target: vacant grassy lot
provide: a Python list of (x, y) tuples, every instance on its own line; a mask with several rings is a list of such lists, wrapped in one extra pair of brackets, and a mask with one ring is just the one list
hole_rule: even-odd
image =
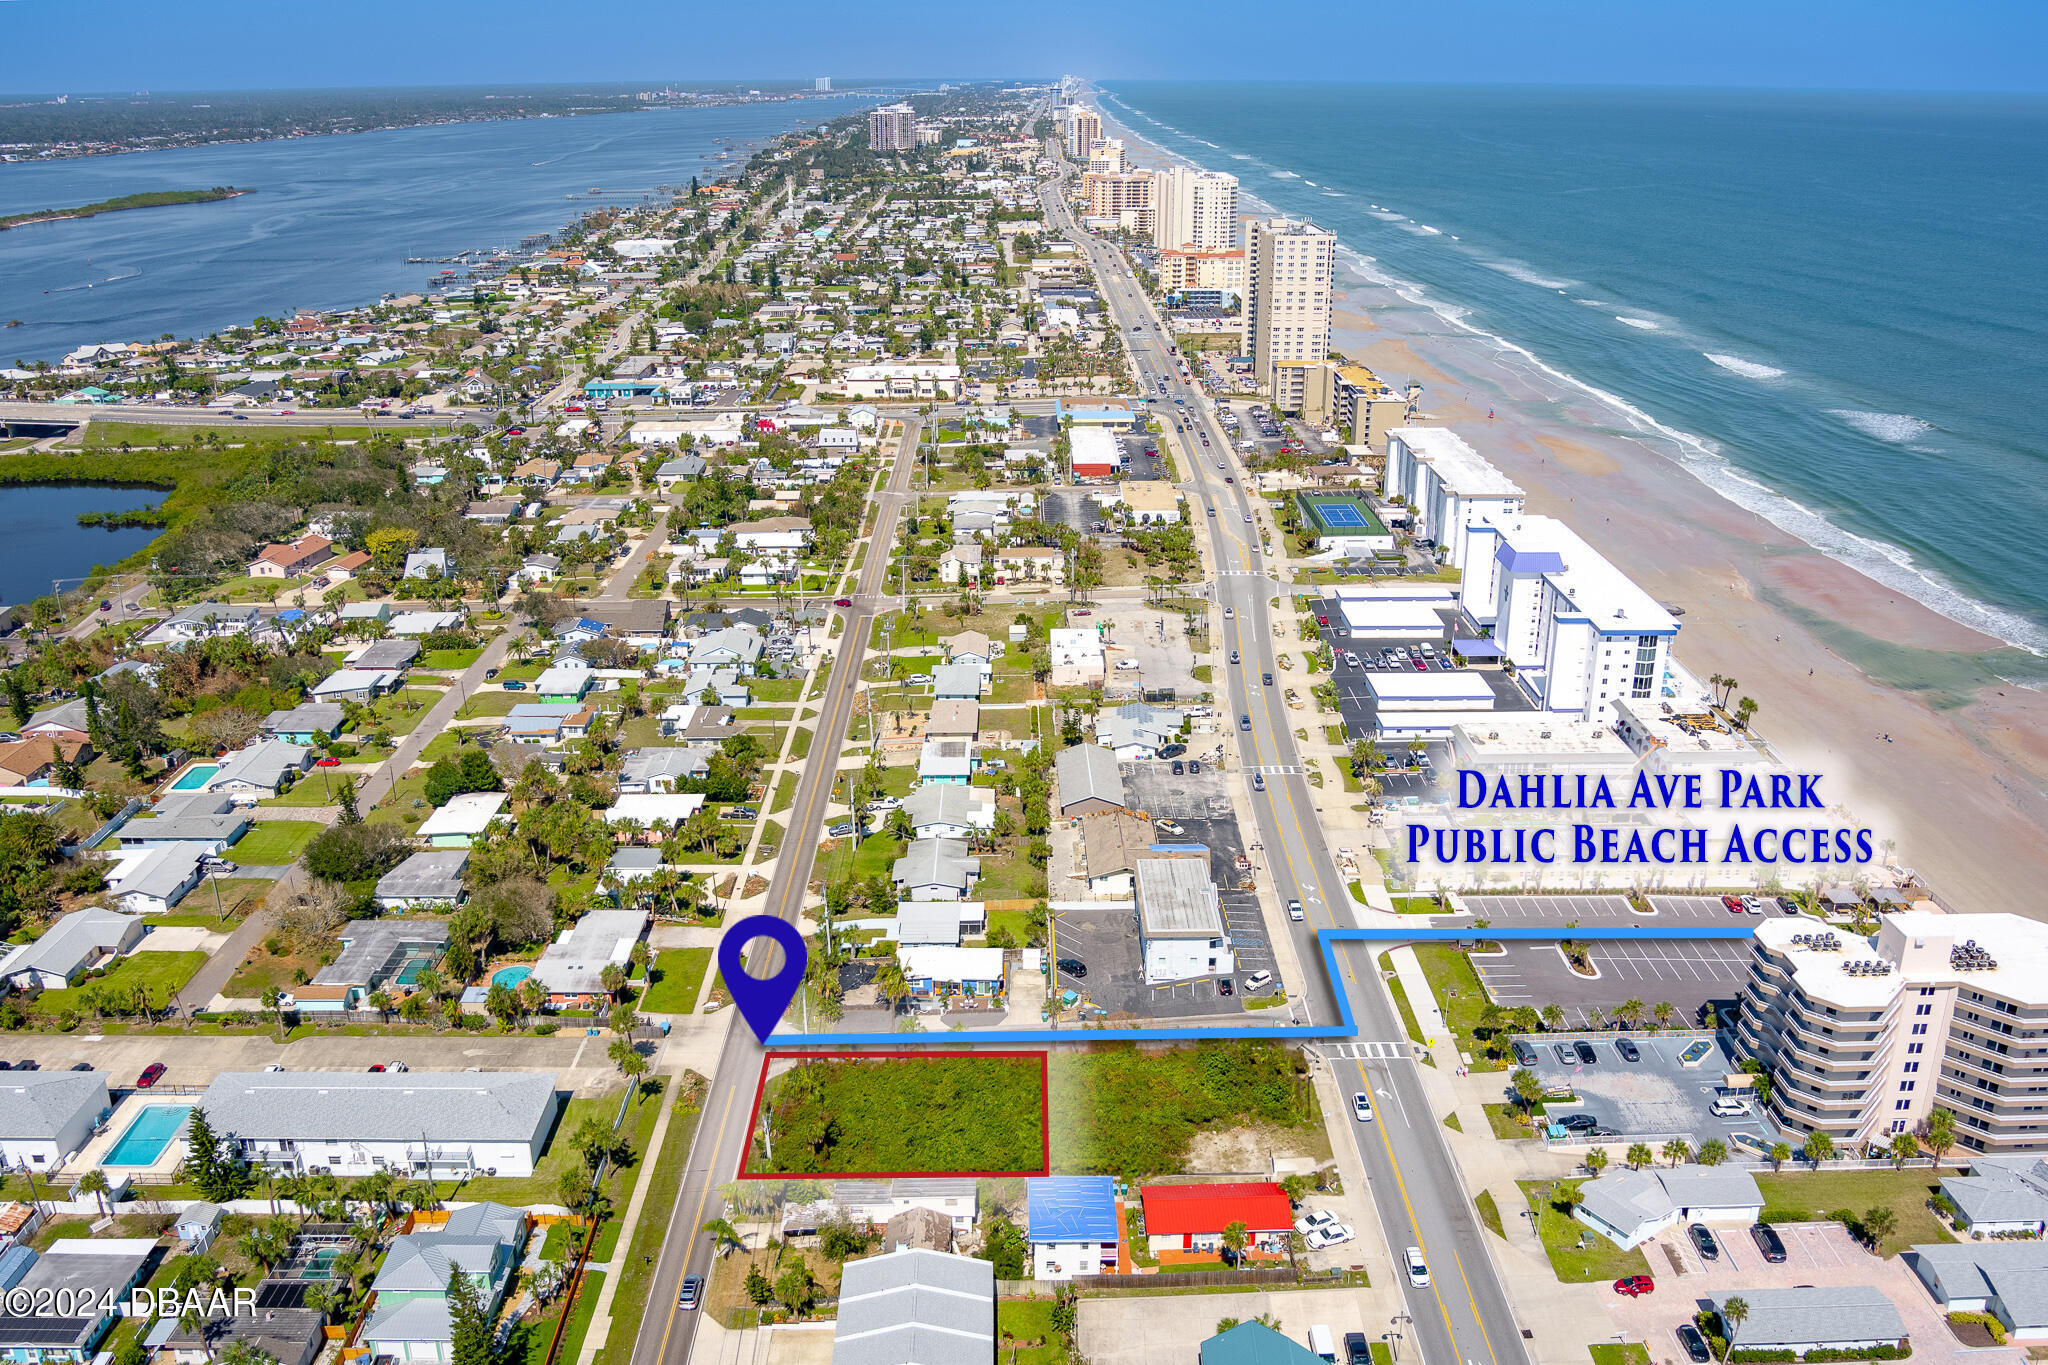
[(640, 1003), (642, 1011), (654, 1013), (688, 1013), (694, 1010), (704, 975), (709, 966), (713, 952), (709, 947), (661, 951), (655, 957), (649, 985)]
[(1459, 1049), (1471, 1057), (1473, 1071), (1502, 1070), (1502, 1061), (1491, 1049), (1490, 1044), (1474, 1037), (1487, 997), (1468, 956), (1453, 944), (1415, 944), (1413, 950), (1428, 979), (1439, 1010), (1453, 1029)]
[(1765, 1201), (1763, 1222), (1788, 1222), (1836, 1218), (1856, 1225), (1866, 1210), (1880, 1206), (1893, 1210), (1897, 1227), (1883, 1242), (1884, 1253), (1891, 1256), (1909, 1244), (1954, 1241), (1927, 1203), (1939, 1186), (1933, 1172), (1917, 1170), (1810, 1170), (1802, 1163), (1788, 1162), (1779, 1173), (1758, 1172), (1756, 1179)]
[(275, 866), (292, 864), (324, 827), (320, 822), (312, 820), (281, 820), (256, 823), (230, 850), (230, 855), (238, 864), (246, 866)]
[(1140, 1051), (1129, 1045), (1110, 1046), (1082, 1054), (1056, 1054), (1052, 1067), (1054, 1167), (1060, 1174), (1114, 1174), (1130, 1179), (1185, 1171), (1189, 1145), (1198, 1132), (1257, 1125), (1287, 1130), (1305, 1151), (1328, 1155), (1330, 1142), (1323, 1130), (1319, 1105), (1298, 1051), (1267, 1042), (1204, 1043), (1165, 1051)]
[(127, 1003), (137, 988), (143, 989), (152, 1005), (161, 1008), (177, 993), (209, 957), (204, 951), (167, 952), (143, 951), (121, 958), (99, 978), (86, 979), (71, 988), (43, 991), (33, 1006), (38, 1014), (60, 1015), (69, 1010), (90, 1014), (87, 1002), (92, 996)]
[(1042, 1171), (1045, 1100), (1039, 1058), (977, 1055), (865, 1061), (806, 1061), (770, 1081), (761, 1119), (772, 1155), (753, 1153), (749, 1172), (872, 1174), (910, 1172)]

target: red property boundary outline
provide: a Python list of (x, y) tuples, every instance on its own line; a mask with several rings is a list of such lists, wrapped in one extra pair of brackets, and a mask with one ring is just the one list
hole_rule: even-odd
[[(743, 1180), (813, 1180), (1043, 1176), (1050, 1174), (1050, 1107), (1049, 1050), (997, 1050), (976, 1048), (970, 1052), (893, 1051), (859, 1051), (765, 1050), (753, 1106), (750, 1114), (736, 1178)], [(905, 1060), (929, 1063), (992, 1057), (1033, 1058), (1039, 1063), (1041, 1086), (1041, 1163), (1037, 1170), (853, 1172), (749, 1172), (752, 1138), (759, 1125), (769, 1067), (778, 1057), (808, 1061), (831, 1059), (868, 1060)]]

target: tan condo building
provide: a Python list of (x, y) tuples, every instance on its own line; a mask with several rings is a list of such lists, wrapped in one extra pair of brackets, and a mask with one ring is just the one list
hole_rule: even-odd
[(1155, 262), (1161, 289), (1167, 292), (1194, 290), (1221, 290), (1242, 297), (1245, 291), (1245, 253), (1242, 249), (1220, 250), (1169, 250), (1159, 251)]
[(2048, 1152), (2048, 925), (2016, 914), (1948, 915), (1930, 908), (1883, 915), (1877, 933), (1868, 939), (1820, 927), (1809, 918), (1767, 920), (1756, 927), (1750, 973), (1741, 997), (1737, 1034), (1744, 1049), (1767, 1067), (1770, 1077), (1769, 1108), (1780, 1123), (1796, 1134), (1824, 1132), (1840, 1146), (1919, 1131), (1937, 1106), (1954, 1113), (1958, 1149), (1991, 1155)]
[(1088, 108), (1076, 105), (1067, 107), (1066, 116), (1066, 130), (1065, 149), (1069, 157), (1077, 161), (1085, 160), (1090, 156), (1094, 143), (1102, 137), (1102, 124), (1099, 114)]
[(869, 113), (869, 134), (871, 150), (878, 152), (900, 152), (913, 150), (917, 144), (917, 129), (914, 111), (907, 102), (879, 107)]
[(1283, 217), (1250, 222), (1246, 248), (1246, 286), (1243, 315), (1245, 354), (1251, 358), (1253, 380), (1270, 395), (1275, 408), (1290, 415), (1301, 412), (1305, 399), (1303, 363), (1319, 363), (1328, 357), (1336, 235), (1307, 221)]
[(1154, 245), (1165, 250), (1228, 251), (1237, 247), (1238, 179), (1232, 175), (1177, 166), (1153, 173), (1156, 184), (1154, 196), (1155, 214)]

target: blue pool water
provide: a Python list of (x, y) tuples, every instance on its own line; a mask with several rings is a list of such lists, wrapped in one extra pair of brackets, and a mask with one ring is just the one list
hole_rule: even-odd
[(492, 975), (492, 984), (515, 989), (532, 974), (532, 966), (524, 964), (519, 964), (501, 969)]
[(127, 1128), (105, 1156), (103, 1164), (110, 1166), (148, 1167), (157, 1161), (186, 1122), (193, 1108), (188, 1105), (159, 1105), (146, 1108)]
[(204, 786), (219, 770), (218, 765), (208, 764), (201, 764), (193, 766), (180, 776), (172, 786), (172, 790), (179, 791), (195, 790)]

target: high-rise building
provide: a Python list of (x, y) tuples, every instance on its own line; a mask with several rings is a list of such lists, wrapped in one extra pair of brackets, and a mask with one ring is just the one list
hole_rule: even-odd
[(1066, 113), (1066, 149), (1068, 156), (1077, 161), (1087, 160), (1094, 144), (1102, 135), (1102, 126), (1099, 114), (1083, 105), (1068, 106)]
[(1276, 410), (1292, 414), (1301, 411), (1305, 384), (1303, 366), (1326, 360), (1329, 346), (1336, 234), (1303, 220), (1281, 217), (1250, 222), (1246, 245), (1246, 289), (1243, 316), (1245, 354), (1251, 359), (1253, 380), (1270, 395)]
[(1177, 166), (1154, 172), (1157, 185), (1154, 196), (1155, 218), (1154, 246), (1170, 250), (1227, 251), (1236, 247), (1239, 181), (1232, 175)]
[(912, 150), (916, 144), (916, 121), (913, 109), (906, 102), (877, 108), (869, 113), (870, 148), (877, 152), (899, 152)]
[(832, 88), (832, 77), (819, 77), (814, 79), (814, 92), (830, 92)]
[[(1736, 1031), (1743, 1052), (1765, 1065), (1770, 1079), (1766, 1104), (1779, 1125), (1794, 1136), (1825, 1132), (1837, 1148), (1920, 1130), (1937, 1107), (1954, 1115), (1955, 1145), (1964, 1152), (1992, 1155), (2048, 1154), (2048, 1128), (2041, 1105), (2048, 1092), (2048, 926), (2016, 914), (1949, 915), (1923, 907), (1882, 915), (1878, 932), (1868, 938), (1824, 927), (1808, 917), (1756, 922), (1748, 978), (1739, 1000)], [(1808, 830), (1787, 830), (1787, 856)]]
[(1104, 173), (1090, 172), (1082, 176), (1082, 186), (1087, 202), (1087, 213), (1090, 218), (1115, 218), (1119, 228), (1150, 234), (1152, 229), (1154, 181), (1147, 172)]
[[(1245, 253), (1240, 249), (1214, 250), (1168, 249), (1159, 252), (1155, 259), (1155, 269), (1161, 289), (1169, 293), (1184, 293), (1191, 290), (1218, 291), (1242, 298), (1245, 286)], [(1156, 217), (1167, 210), (1158, 204), (1155, 180), (1155, 241), (1157, 237)]]
[(1130, 169), (1123, 140), (1114, 138), (1099, 138), (1090, 148), (1087, 171), (1100, 174), (1122, 174)]

